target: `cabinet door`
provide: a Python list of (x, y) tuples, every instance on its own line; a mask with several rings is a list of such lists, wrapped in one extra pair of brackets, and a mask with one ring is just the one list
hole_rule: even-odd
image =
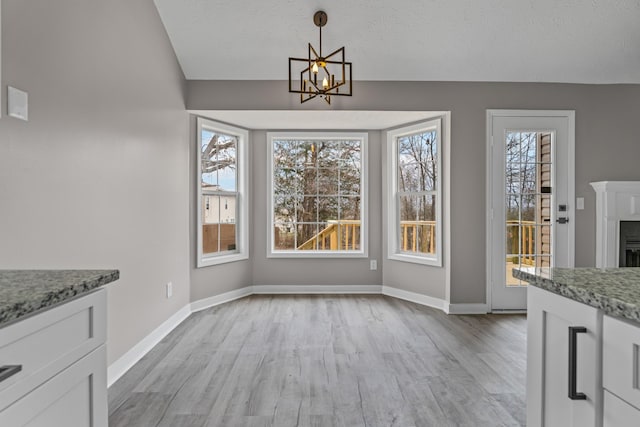
[[(587, 427), (601, 425), (602, 413), (602, 388), (601, 357), (602, 315), (600, 311), (594, 308), (529, 285), (528, 290), (527, 406), (527, 426), (563, 427), (574, 426)], [(586, 331), (575, 334), (575, 358), (570, 358), (570, 327), (583, 327)], [(570, 373), (573, 369), (575, 380), (575, 392), (584, 394), (585, 398), (581, 400), (569, 398), (571, 383)]]
[(0, 413), (0, 426), (50, 427), (54, 426), (75, 427), (107, 427), (106, 370), (106, 354), (104, 344), (89, 354), (19, 400)]
[(640, 411), (612, 394), (605, 390), (604, 393), (604, 416), (603, 427), (637, 427), (640, 419)]

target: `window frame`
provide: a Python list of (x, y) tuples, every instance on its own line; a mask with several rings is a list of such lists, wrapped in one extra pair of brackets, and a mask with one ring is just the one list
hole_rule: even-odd
[[(249, 169), (248, 158), (249, 130), (197, 116), (196, 125), (196, 165), (195, 169), (196, 175), (195, 186), (196, 190), (197, 232), (196, 247), (197, 253), (197, 268), (205, 267), (249, 259), (248, 212), (248, 185)], [(203, 194), (201, 186), (202, 168), (202, 135), (203, 129), (235, 136), (237, 138), (236, 153), (236, 249), (232, 251), (223, 251), (210, 254), (205, 254), (203, 250), (202, 208)]]
[[(311, 132), (284, 131), (280, 132), (267, 132), (267, 207), (268, 211), (267, 218), (267, 258), (368, 258), (368, 213), (369, 209), (368, 202), (368, 133), (347, 131), (341, 132), (332, 131), (322, 132)], [(321, 250), (306, 250), (302, 251), (292, 250), (275, 250), (274, 241), (273, 225), (275, 221), (274, 214), (274, 182), (273, 171), (274, 141), (283, 139), (296, 140), (319, 140), (360, 140), (361, 146), (360, 152), (361, 162), (360, 191), (360, 230), (361, 246), (360, 250), (341, 251)]]
[[(387, 132), (387, 193), (388, 197), (387, 210), (387, 235), (388, 259), (439, 267), (443, 266), (443, 228), (442, 207), (444, 202), (443, 185), (444, 172), (442, 167), (443, 161), (443, 141), (446, 137), (443, 133), (443, 122), (447, 117), (440, 116), (432, 119), (415, 124), (394, 129)], [(436, 225), (436, 245), (435, 254), (414, 254), (401, 251), (399, 247), (400, 229), (399, 214), (398, 167), (398, 139), (403, 136), (412, 135), (423, 132), (428, 132), (433, 130), (437, 131), (437, 161), (436, 166), (437, 170), (435, 191), (436, 197), (436, 213), (435, 217)]]

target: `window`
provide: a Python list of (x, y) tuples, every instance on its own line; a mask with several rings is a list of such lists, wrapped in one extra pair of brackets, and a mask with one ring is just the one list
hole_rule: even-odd
[(248, 131), (241, 129), (204, 119), (198, 117), (197, 124), (197, 175), (198, 245), (198, 267), (201, 267), (248, 258), (247, 212), (248, 213), (246, 192), (247, 178), (247, 151)]
[(389, 177), (388, 238), (389, 258), (437, 266), (441, 266), (442, 234), (441, 207), (442, 203), (441, 183), (441, 118), (427, 122), (388, 132), (388, 165)]
[(366, 211), (366, 149), (367, 135), (360, 133), (321, 134), (317, 133), (280, 133), (268, 135), (269, 147), (269, 178), (270, 186), (269, 209), (270, 213), (269, 236), (269, 256), (320, 257), (325, 256), (358, 256), (363, 257), (367, 256), (366, 239), (367, 234)]

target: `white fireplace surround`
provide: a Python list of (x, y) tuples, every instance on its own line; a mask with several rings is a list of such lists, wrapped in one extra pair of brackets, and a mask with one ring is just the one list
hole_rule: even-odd
[(640, 221), (640, 181), (602, 181), (600, 182), (592, 182), (591, 185), (596, 192), (596, 267), (600, 268), (619, 267), (619, 257), (620, 221)]

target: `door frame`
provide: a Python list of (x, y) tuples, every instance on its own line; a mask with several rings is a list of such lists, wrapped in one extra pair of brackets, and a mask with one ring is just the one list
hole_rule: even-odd
[[(493, 237), (491, 231), (493, 206), (492, 193), (493, 174), (491, 169), (492, 163), (493, 136), (492, 131), (494, 117), (520, 117), (524, 118), (543, 117), (566, 118), (568, 123), (567, 138), (568, 162), (563, 166), (567, 169), (568, 203), (568, 211), (572, 219), (568, 224), (568, 265), (572, 268), (575, 264), (575, 163), (575, 110), (532, 110), (486, 109), (486, 181), (485, 185), (486, 207), (486, 221), (485, 225), (486, 241), (486, 297), (487, 311), (492, 313), (492, 264), (494, 260), (493, 247)], [(515, 310), (505, 310), (511, 314)]]

